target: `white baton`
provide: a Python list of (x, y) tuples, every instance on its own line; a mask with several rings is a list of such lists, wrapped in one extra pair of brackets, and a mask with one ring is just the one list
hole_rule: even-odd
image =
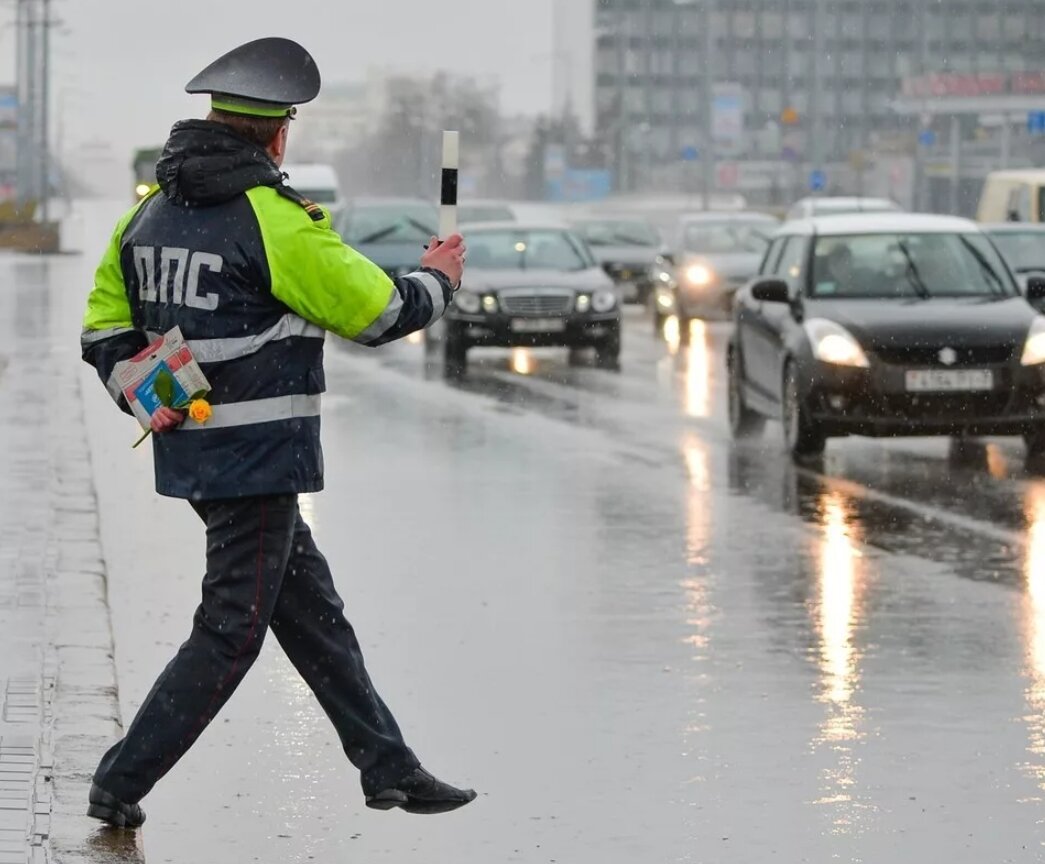
[(439, 239), (444, 240), (457, 231), (457, 207), (459, 156), (459, 131), (443, 131), (443, 138), (440, 209), (439, 220)]

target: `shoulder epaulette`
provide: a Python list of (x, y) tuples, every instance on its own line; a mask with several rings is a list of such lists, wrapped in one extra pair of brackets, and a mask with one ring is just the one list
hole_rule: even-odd
[(280, 195), (292, 201), (302, 207), (308, 214), (312, 220), (317, 222), (322, 220), (325, 214), (322, 207), (309, 199), (290, 186), (283, 184), (279, 184), (274, 187)]

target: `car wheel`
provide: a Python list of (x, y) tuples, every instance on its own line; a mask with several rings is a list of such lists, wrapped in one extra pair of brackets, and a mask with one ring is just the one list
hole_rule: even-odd
[(596, 344), (596, 363), (598, 367), (603, 369), (620, 370), (621, 339), (619, 325), (612, 334)]
[(1045, 426), (1040, 426), (1033, 431), (1024, 434), (1024, 439), (1026, 447), (1026, 458), (1028, 463), (1033, 463), (1037, 465), (1045, 464)]
[(969, 468), (979, 468), (987, 465), (987, 448), (983, 441), (976, 438), (961, 435), (951, 437), (948, 449), (948, 460), (952, 465)]
[(467, 357), (468, 345), (465, 339), (451, 327), (448, 327), (444, 336), (443, 343), (444, 365), (447, 375), (461, 375), (467, 370)]
[(743, 380), (741, 362), (735, 350), (730, 350), (727, 360), (728, 368), (728, 409), (731, 433), (735, 439), (743, 439), (758, 436), (763, 432), (765, 417), (749, 409), (744, 400), (743, 389)]
[(782, 421), (786, 448), (793, 459), (799, 461), (817, 457), (823, 453), (826, 443), (826, 437), (816, 422), (808, 416), (808, 411), (802, 403), (796, 367), (793, 362), (789, 362), (785, 370), (782, 405)]

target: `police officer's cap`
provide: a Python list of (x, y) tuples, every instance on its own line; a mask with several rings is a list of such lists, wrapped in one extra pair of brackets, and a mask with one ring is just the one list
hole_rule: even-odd
[(271, 37), (253, 41), (237, 47), (210, 64), (189, 82), (185, 89), (189, 94), (208, 93), (212, 95), (212, 108), (226, 112), (265, 117), (293, 117), (296, 105), (309, 102), (318, 95), (321, 83), (320, 75), (314, 59), (302, 46), (289, 39)]

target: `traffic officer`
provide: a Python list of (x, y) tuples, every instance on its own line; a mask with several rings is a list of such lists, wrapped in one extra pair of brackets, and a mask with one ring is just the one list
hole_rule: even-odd
[(231, 695), (258, 655), (268, 628), (274, 635), (333, 723), (349, 759), (359, 769), (367, 807), (425, 813), (450, 811), (473, 800), (476, 793), (444, 784), (422, 768), (371, 681), (328, 567), (299, 511), (297, 495), (323, 489), (323, 463), (320, 442), (320, 394), (324, 391), (323, 349), (326, 330), (363, 345), (378, 346), (428, 326), (441, 316), (461, 279), (465, 249), (460, 235), (430, 242), (415, 272), (394, 280), (339, 239), (326, 212), (287, 186), (280, 171), (295, 106), (316, 98), (321, 82), (314, 60), (300, 44), (272, 37), (244, 44), (212, 63), (185, 86), (188, 92), (212, 95), (208, 119), (175, 123), (157, 166), (158, 189), (120, 219), (95, 276), (82, 332), (82, 357), (94, 366), (120, 408), (131, 413), (113, 378), (115, 364), (139, 353), (157, 335), (179, 326), (210, 383), (213, 414), (205, 424), (182, 424), (184, 413), (161, 407), (151, 418), (158, 493), (188, 500), (207, 528), (207, 570), (191, 633), (154, 685), (123, 738), (104, 755), (94, 777), (88, 814), (116, 826), (137, 827), (146, 818), (138, 803), (190, 747)]

